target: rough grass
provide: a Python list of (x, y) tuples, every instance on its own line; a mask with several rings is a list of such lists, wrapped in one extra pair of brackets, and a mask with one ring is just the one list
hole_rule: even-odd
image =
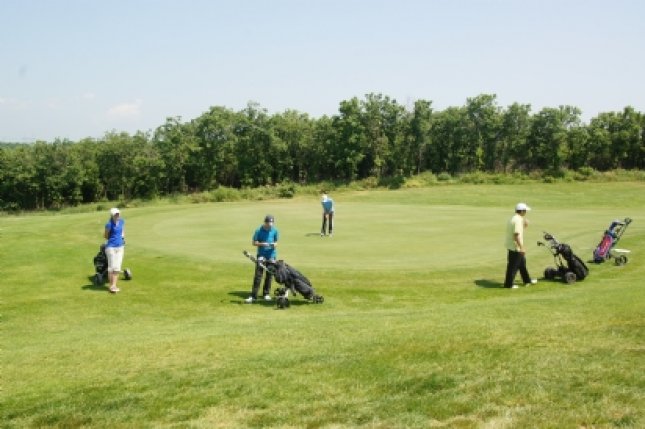
[[(3, 427), (156, 427), (401, 428), (405, 427), (496, 428), (637, 428), (645, 426), (644, 330), (645, 184), (630, 182), (593, 184), (459, 185), (391, 191), (364, 191), (335, 194), (338, 224), (334, 238), (319, 238), (319, 202), (313, 197), (277, 201), (163, 205), (124, 209), (128, 236), (125, 263), (133, 270), (134, 280), (120, 283), (123, 292), (115, 296), (89, 281), (106, 216), (102, 212), (0, 218), (3, 359), (1, 420)], [(588, 279), (570, 286), (545, 280), (530, 288), (501, 289), (505, 262), (503, 239), (504, 224), (518, 199), (534, 207), (527, 239), (535, 243), (546, 229), (587, 260), (612, 218), (631, 216), (634, 220), (619, 245), (632, 251), (627, 266), (593, 265)], [(298, 296), (284, 312), (266, 304), (242, 305), (249, 291), (253, 267), (240, 252), (250, 248), (251, 233), (267, 212), (274, 214), (281, 232), (280, 256), (305, 273), (326, 300), (322, 305), (307, 304)], [(529, 245), (529, 267), (536, 278), (553, 262), (548, 251)]]

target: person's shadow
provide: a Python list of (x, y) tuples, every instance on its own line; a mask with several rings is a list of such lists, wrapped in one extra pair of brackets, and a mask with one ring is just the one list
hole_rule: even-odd
[(500, 282), (487, 279), (479, 279), (474, 282), (478, 287), (485, 288), (503, 288), (503, 283)]

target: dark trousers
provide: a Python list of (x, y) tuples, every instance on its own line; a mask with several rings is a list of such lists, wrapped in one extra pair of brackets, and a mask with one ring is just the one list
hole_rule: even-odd
[(273, 276), (270, 272), (265, 270), (261, 267), (259, 263), (256, 263), (253, 284), (251, 295), (253, 298), (257, 298), (257, 296), (262, 279), (263, 275), (265, 275), (263, 290), (263, 295), (269, 295), (271, 290), (272, 280)]
[(526, 259), (524, 254), (520, 252), (508, 250), (508, 254), (507, 265), (504, 286), (508, 288), (512, 287), (514, 281), (517, 273), (519, 269), (519, 271), (523, 281), (525, 285), (526, 284), (531, 282), (531, 278), (528, 272), (526, 265)]
[(328, 225), (328, 233), (332, 235), (333, 229), (333, 220), (334, 212), (329, 212), (331, 213), (323, 214), (321, 234), (325, 234), (327, 232), (326, 231)]

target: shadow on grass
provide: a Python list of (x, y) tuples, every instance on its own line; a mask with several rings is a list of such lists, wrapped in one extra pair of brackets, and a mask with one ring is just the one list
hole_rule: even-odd
[[(228, 295), (238, 298), (239, 299), (233, 299), (229, 302), (232, 304), (248, 304), (243, 301), (250, 296), (249, 291), (233, 291), (228, 293)], [(261, 298), (252, 303), (254, 305), (271, 306), (275, 306), (275, 301), (266, 301)]]
[(104, 285), (106, 284), (95, 284), (94, 281), (95, 277), (94, 278), (94, 275), (88, 277), (90, 284), (84, 285), (80, 288), (87, 291), (104, 292), (108, 290), (107, 286)]
[(291, 307), (297, 306), (310, 305), (320, 305), (318, 304), (314, 304), (313, 302), (300, 297), (293, 297), (292, 295), (289, 299), (289, 303)]
[[(244, 299), (248, 298), (250, 292), (246, 291), (232, 291), (227, 294), (239, 299), (233, 299), (229, 302), (232, 304), (245, 304)], [(313, 302), (307, 300), (299, 296), (295, 297), (291, 296), (289, 299), (290, 306), (313, 305)], [(273, 295), (271, 301), (265, 301), (264, 299), (260, 298), (253, 303), (253, 305), (259, 305), (267, 307), (276, 307), (277, 310), (276, 300)]]
[(310, 232), (305, 234), (305, 237), (320, 237), (321, 232)]
[(475, 284), (479, 287), (484, 288), (503, 288), (503, 283), (496, 281), (485, 279), (477, 279), (479, 280), (475, 280)]

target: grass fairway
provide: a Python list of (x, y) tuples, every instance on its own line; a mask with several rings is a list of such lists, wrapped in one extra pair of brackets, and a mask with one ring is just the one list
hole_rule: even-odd
[[(133, 281), (120, 283), (122, 292), (114, 296), (89, 280), (108, 212), (0, 217), (0, 253), (2, 296), (2, 427), (117, 428), (536, 428), (645, 428), (645, 183), (565, 183), (519, 185), (452, 185), (431, 188), (334, 194), (338, 224), (333, 238), (319, 237), (320, 205), (316, 199), (300, 197), (291, 200), (184, 205), (162, 205), (123, 209), (127, 234), (125, 265), (133, 270)], [(515, 203), (523, 199), (533, 207), (527, 232), (529, 270), (537, 279), (554, 260), (548, 251), (534, 244), (548, 230), (587, 261), (612, 218), (634, 218), (618, 246), (632, 251), (626, 266), (591, 265), (589, 278), (572, 285), (543, 281), (532, 287), (510, 290), (501, 288), (505, 266), (504, 229)], [(251, 234), (268, 212), (274, 215), (282, 237), (278, 255), (309, 277), (326, 302), (312, 305), (297, 297), (286, 311), (266, 303), (246, 304), (254, 267), (240, 252), (250, 248)]]

